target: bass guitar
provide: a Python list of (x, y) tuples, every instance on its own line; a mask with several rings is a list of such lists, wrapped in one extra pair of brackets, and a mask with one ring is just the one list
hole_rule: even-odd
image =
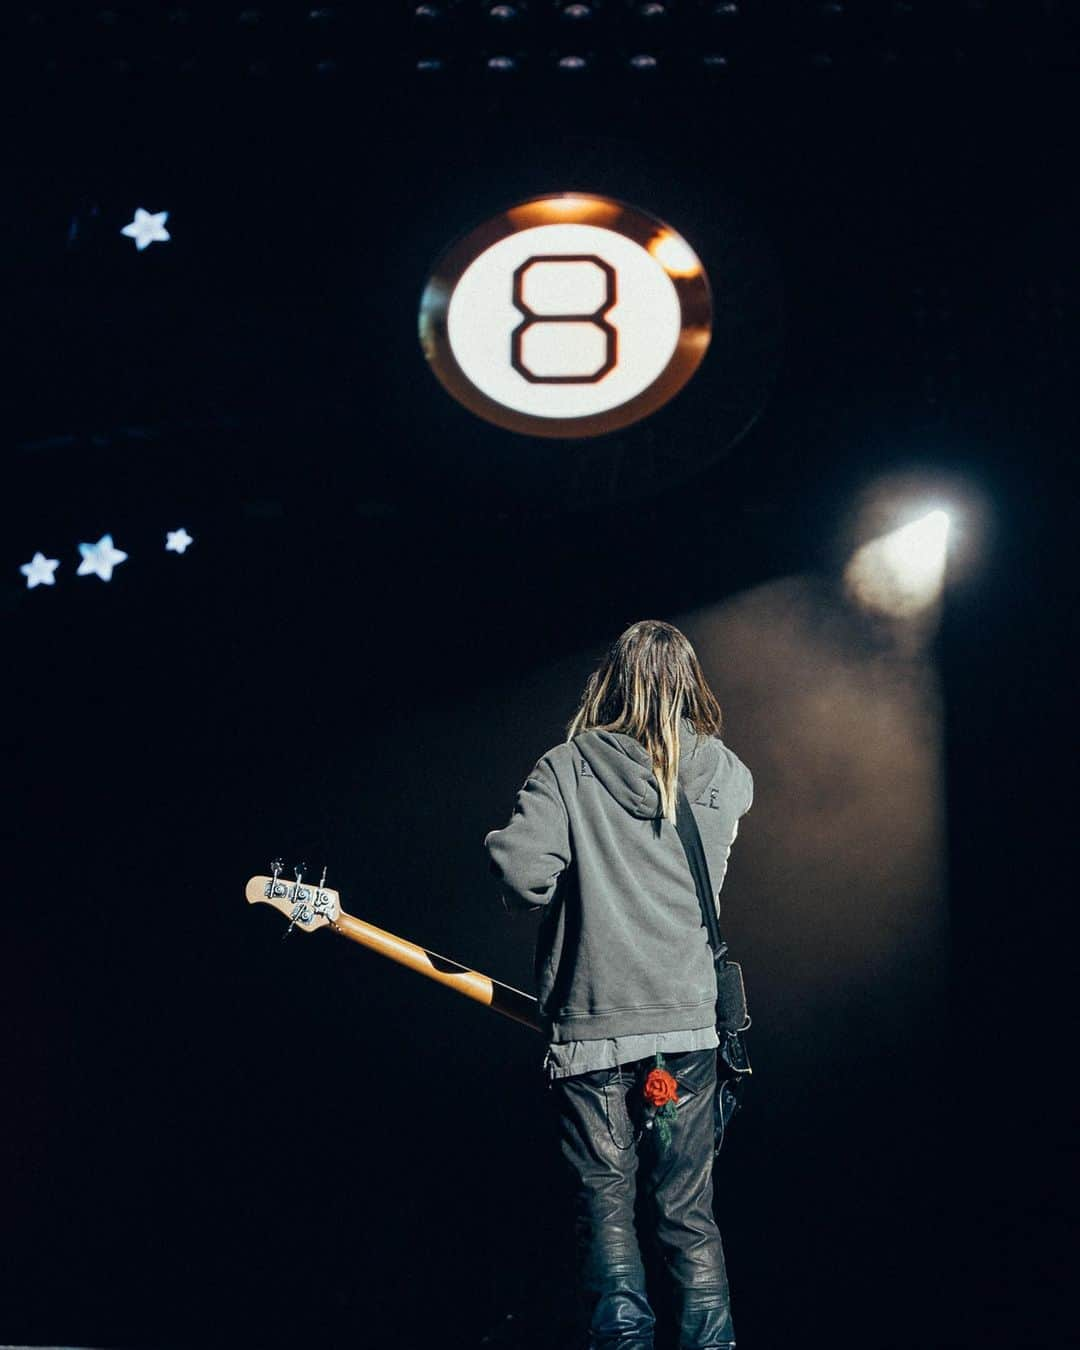
[[(245, 893), (248, 903), (266, 903), (290, 920), (288, 933), (295, 927), (309, 933), (328, 927), (337, 933), (450, 988), (508, 1018), (543, 1033), (536, 998), (351, 915), (341, 909), (339, 891), (325, 886), (325, 868), (319, 886), (304, 882), (301, 867), (296, 870), (292, 882), (281, 879), (282, 861), (274, 860), (270, 876), (253, 876), (247, 883)], [(714, 1154), (718, 1154), (729, 1122), (738, 1109), (745, 1077), (752, 1072), (739, 1033), (722, 1033), (718, 1057), (718, 1086), (714, 1102)]]
[(290, 920), (289, 931), (296, 928), (309, 933), (328, 927), (337, 933), (448, 987), (506, 1017), (540, 1032), (544, 1030), (538, 1015), (536, 998), (351, 915), (341, 908), (339, 892), (325, 886), (325, 871), (318, 887), (303, 881), (302, 870), (298, 868), (292, 881), (281, 879), (282, 862), (274, 859), (271, 876), (254, 876), (246, 884), (245, 895), (248, 903), (268, 903)]

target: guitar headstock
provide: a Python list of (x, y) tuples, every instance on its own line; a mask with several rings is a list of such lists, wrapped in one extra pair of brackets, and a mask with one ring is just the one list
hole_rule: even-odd
[(295, 926), (309, 932), (336, 922), (340, 914), (340, 896), (336, 890), (324, 887), (326, 871), (318, 886), (302, 881), (302, 867), (298, 867), (292, 883), (279, 878), (282, 865), (279, 859), (272, 864), (272, 876), (253, 876), (245, 887), (245, 897), (248, 903), (265, 903), (272, 906), (290, 920), (289, 931)]

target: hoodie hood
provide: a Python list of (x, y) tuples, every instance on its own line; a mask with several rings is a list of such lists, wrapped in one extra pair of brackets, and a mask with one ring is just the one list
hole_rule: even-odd
[[(661, 814), (660, 791), (648, 752), (642, 744), (628, 734), (597, 729), (578, 734), (573, 740), (594, 775), (622, 807), (635, 817), (654, 818)], [(694, 800), (715, 777), (721, 760), (721, 746), (718, 737), (698, 736), (689, 720), (682, 718), (679, 725), (679, 753), (678, 780), (690, 800)]]

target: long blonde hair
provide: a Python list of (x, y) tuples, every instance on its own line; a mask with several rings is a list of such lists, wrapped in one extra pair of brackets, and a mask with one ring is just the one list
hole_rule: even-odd
[(680, 630), (661, 620), (643, 620), (630, 625), (612, 645), (596, 670), (588, 677), (578, 709), (567, 726), (567, 740), (584, 731), (599, 729), (627, 733), (642, 744), (650, 756), (659, 787), (663, 816), (674, 823), (679, 749), (679, 719), (688, 718), (699, 735), (714, 735), (720, 732), (722, 720), (720, 705), (706, 682), (692, 645)]

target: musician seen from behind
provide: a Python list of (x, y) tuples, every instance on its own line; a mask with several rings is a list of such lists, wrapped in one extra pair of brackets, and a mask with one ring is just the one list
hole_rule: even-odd
[[(688, 638), (670, 623), (648, 619), (627, 627), (589, 678), (565, 740), (540, 757), (521, 788), (507, 827), (489, 832), (484, 842), (507, 912), (540, 912), (534, 965), (539, 1013), (548, 1045), (544, 1062), (561, 1158), (573, 1191), (580, 1331), (587, 1350), (652, 1350), (656, 1317), (649, 1302), (634, 1217), (637, 1186), (644, 1187), (651, 1224), (672, 1281), (681, 1350), (730, 1350), (735, 1341), (724, 1252), (713, 1210), (714, 1096), (717, 1082), (716, 975), (699, 897), (675, 823), (677, 783), (684, 789), (700, 834), (716, 900), (740, 818), (752, 804), (751, 772), (720, 738), (721, 711)], [(664, 1131), (644, 1126), (656, 1111), (658, 1080), (675, 1093)], [(656, 1079), (659, 1064), (671, 1079)]]

